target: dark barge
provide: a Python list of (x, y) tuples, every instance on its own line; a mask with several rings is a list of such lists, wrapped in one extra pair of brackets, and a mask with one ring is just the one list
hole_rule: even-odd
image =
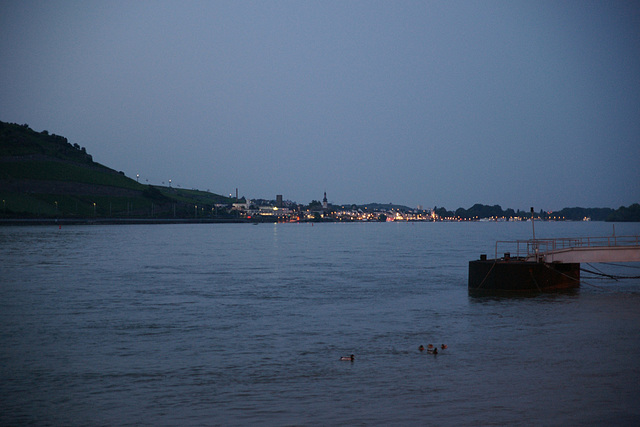
[(511, 258), (507, 253), (503, 258), (491, 260), (482, 255), (480, 260), (469, 261), (469, 267), (468, 288), (470, 293), (497, 293), (501, 292), (516, 293), (549, 292), (578, 288), (580, 281), (580, 263), (552, 263), (529, 261), (523, 258)]
[[(625, 262), (640, 262), (640, 236), (618, 236), (605, 237), (541, 239), (496, 242), (495, 259), (487, 259), (487, 255), (481, 255), (480, 259), (469, 262), (468, 290), (471, 294), (494, 293), (516, 293), (549, 292), (573, 289), (580, 287), (580, 263)], [(505, 245), (515, 252), (504, 251), (504, 257), (498, 258), (498, 246), (504, 247)]]

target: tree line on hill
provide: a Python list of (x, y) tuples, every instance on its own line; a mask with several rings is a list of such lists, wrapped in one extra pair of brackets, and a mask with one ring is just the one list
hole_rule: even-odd
[[(535, 213), (533, 218), (543, 220), (563, 220), (580, 221), (587, 218), (594, 221), (627, 222), (636, 222), (640, 221), (640, 204), (636, 203), (627, 207), (622, 206), (615, 210), (611, 208), (589, 208), (575, 207), (565, 208), (559, 211), (547, 212), (541, 210)], [(449, 211), (445, 208), (434, 207), (435, 214), (442, 218), (480, 219), (489, 218), (517, 218), (523, 220), (531, 218), (531, 212), (509, 209), (503, 210), (500, 205), (488, 206), (490, 205), (475, 204), (470, 209), (459, 208), (454, 211)]]
[(34, 131), (26, 124), (5, 123), (0, 121), (0, 156), (16, 156), (37, 154), (50, 156), (56, 158), (89, 164), (93, 163), (92, 156), (87, 153), (85, 148), (76, 143), (72, 144), (64, 137), (44, 130), (38, 133)]

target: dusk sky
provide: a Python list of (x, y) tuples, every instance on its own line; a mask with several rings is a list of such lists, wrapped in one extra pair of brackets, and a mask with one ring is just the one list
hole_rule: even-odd
[(564, 207), (618, 207), (640, 202), (640, 1), (212, 1), (0, 1), (0, 119), (67, 137), (70, 143), (85, 147), (96, 161), (145, 182), (200, 189), (255, 198), (275, 199), (276, 194), (299, 203), (321, 200), (325, 190), (330, 203), (388, 203), (454, 209), (480, 203), (516, 209), (558, 210)]

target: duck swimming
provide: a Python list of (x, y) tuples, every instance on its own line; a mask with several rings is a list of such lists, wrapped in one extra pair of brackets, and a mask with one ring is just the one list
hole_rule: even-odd
[(436, 348), (432, 348), (427, 350), (427, 352), (430, 354), (434, 354), (434, 355), (438, 353), (438, 349)]
[(423, 345), (420, 345), (418, 349), (419, 349), (420, 352), (424, 351), (424, 349), (425, 349)]
[(446, 344), (442, 344), (441, 346), (441, 350), (442, 348), (443, 350), (448, 348)]
[(344, 356), (340, 357), (340, 361), (354, 361), (354, 355), (352, 354), (349, 356)]

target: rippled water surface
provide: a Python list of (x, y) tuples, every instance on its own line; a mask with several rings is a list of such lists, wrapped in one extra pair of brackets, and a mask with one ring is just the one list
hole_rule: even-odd
[[(333, 425), (411, 425), (432, 423), (443, 425), (574, 425), (578, 424), (639, 425), (640, 418), (640, 280), (603, 280), (583, 274), (586, 283), (575, 293), (514, 298), (470, 297), (467, 292), (467, 262), (493, 250), (495, 241), (530, 238), (530, 223), (358, 223), (350, 224), (237, 224), (35, 227), (0, 227), (0, 425)], [(603, 236), (613, 234), (612, 223), (536, 223), (537, 237)], [(640, 276), (638, 265), (597, 265), (601, 271)], [(418, 345), (447, 343), (448, 349), (435, 356), (418, 352)], [(640, 233), (640, 224), (615, 224), (617, 235)], [(355, 362), (339, 362), (340, 356), (355, 354)]]

